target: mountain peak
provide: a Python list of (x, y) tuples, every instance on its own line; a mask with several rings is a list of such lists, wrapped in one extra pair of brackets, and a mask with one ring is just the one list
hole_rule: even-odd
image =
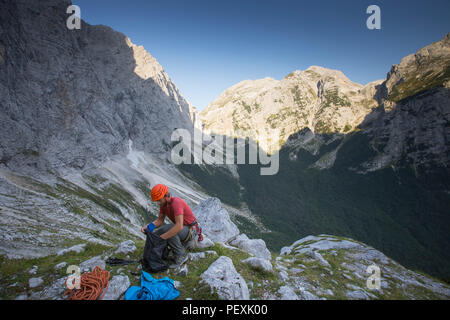
[(342, 71), (335, 69), (326, 68), (321, 66), (317, 66), (313, 65), (314, 66), (311, 66), (305, 70), (305, 73), (309, 74), (314, 73), (320, 75), (320, 77), (329, 77), (338, 79), (347, 83), (351, 83), (362, 87), (362, 85), (358, 83), (351, 81)]
[(341, 71), (329, 68), (328, 68), (321, 66), (313, 65), (309, 67), (305, 70), (305, 71), (309, 70), (322, 73), (333, 71), (336, 72), (341, 72)]
[[(374, 84), (363, 90), (364, 86), (351, 81), (340, 71), (318, 66), (310, 66), (306, 71), (295, 70), (279, 81), (268, 77), (257, 80), (245, 80), (231, 87), (209, 105), (201, 114), (206, 130), (210, 132), (241, 137), (251, 137), (259, 142), (265, 151), (277, 151), (290, 135), (306, 127), (312, 128), (314, 132), (347, 132), (358, 125), (377, 103), (373, 98), (374, 92)], [(274, 138), (277, 132), (279, 132), (279, 138)]]

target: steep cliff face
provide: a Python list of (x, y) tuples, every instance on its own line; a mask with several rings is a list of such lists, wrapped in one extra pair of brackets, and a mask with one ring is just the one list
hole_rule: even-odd
[(0, 164), (9, 168), (32, 171), (38, 169), (42, 171), (69, 167), (81, 169), (100, 163), (110, 156), (127, 153), (129, 140), (133, 141), (134, 148), (150, 153), (166, 154), (170, 142), (170, 135), (174, 128), (185, 128), (192, 131), (195, 111), (183, 97), (158, 62), (141, 46), (136, 46), (124, 35), (105, 26), (92, 26), (82, 21), (80, 30), (69, 30), (65, 24), (69, 16), (66, 11), (71, 1), (2, 1), (0, 16), (0, 104), (2, 116), (0, 120)]
[[(370, 146), (376, 152), (375, 156), (365, 160), (358, 168), (358, 172), (366, 172), (376, 170), (390, 166), (397, 167), (411, 166), (416, 171), (416, 175), (428, 173), (440, 168), (445, 169), (449, 167), (450, 133), (450, 87), (444, 86), (432, 88), (404, 99), (392, 105), (388, 101), (369, 116), (361, 126), (362, 130), (371, 137)], [(385, 108), (392, 108), (389, 112)]]
[(429, 172), (436, 168), (448, 168), (450, 163), (449, 151), (450, 143), (450, 33), (441, 40), (431, 44), (402, 59), (399, 65), (393, 65), (384, 82), (380, 85), (376, 95), (381, 104), (361, 125), (362, 129), (372, 138), (371, 146), (378, 154), (372, 159), (368, 160), (362, 164), (363, 172), (380, 169), (389, 166), (400, 166), (411, 165), (417, 173), (424, 172)]

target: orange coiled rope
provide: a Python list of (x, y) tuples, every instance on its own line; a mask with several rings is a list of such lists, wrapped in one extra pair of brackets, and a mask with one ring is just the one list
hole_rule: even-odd
[[(80, 282), (80, 289), (69, 289), (65, 291), (64, 296), (69, 295), (68, 300), (97, 300), (101, 294), (100, 301), (104, 296), (108, 288), (110, 274), (108, 270), (103, 270), (100, 266), (96, 266), (92, 272), (85, 273), (81, 275)], [(66, 281), (66, 288), (67, 286), (67, 281), (69, 278)]]

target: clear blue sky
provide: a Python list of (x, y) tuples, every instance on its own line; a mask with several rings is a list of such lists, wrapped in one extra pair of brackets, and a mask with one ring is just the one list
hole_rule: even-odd
[[(112, 0), (72, 0), (73, 4), (80, 6), (82, 19), (92, 25), (103, 24), (125, 34), (137, 45), (141, 45), (157, 59), (186, 99), (199, 109), (203, 109), (229, 87), (243, 80), (269, 77), (280, 79), (295, 70), (304, 70), (313, 65), (341, 70), (350, 80), (363, 84), (380, 79), (384, 79), (392, 64), (397, 64), (404, 57), (431, 43), (442, 39), (450, 30), (450, 0), (413, 1), (399, 0), (370, 1), (362, 0), (305, 1), (299, 0), (223, 0), (169, 0), (124, 1)], [(381, 30), (370, 30), (366, 27), (367, 7), (374, 4), (381, 8)]]

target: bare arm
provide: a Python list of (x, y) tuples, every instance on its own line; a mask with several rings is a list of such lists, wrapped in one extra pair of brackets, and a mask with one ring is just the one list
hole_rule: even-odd
[[(152, 222), (156, 227), (157, 228), (159, 227), (164, 223), (165, 215), (160, 212), (158, 216), (157, 220), (156, 220)], [(145, 234), (145, 230), (148, 226), (148, 224), (141, 228), (141, 232)]]
[(165, 215), (160, 212), (158, 216), (157, 220), (153, 221), (153, 223), (156, 227), (157, 228), (159, 227), (164, 223)]
[(179, 216), (175, 216), (175, 225), (165, 233), (160, 236), (163, 239), (168, 239), (179, 233), (182, 230), (183, 226), (183, 215), (177, 215)]

